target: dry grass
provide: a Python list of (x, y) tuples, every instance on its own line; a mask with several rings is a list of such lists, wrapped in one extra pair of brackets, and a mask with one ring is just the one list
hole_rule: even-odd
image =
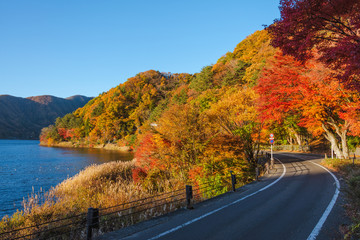
[[(146, 198), (152, 196), (149, 192), (144, 190), (139, 184), (135, 184), (132, 179), (132, 170), (134, 167), (134, 161), (129, 162), (112, 162), (99, 165), (93, 165), (88, 167), (73, 177), (64, 181), (54, 188), (50, 189), (43, 197), (46, 200), (40, 204), (41, 197), (35, 194), (24, 202), (24, 211), (18, 212), (11, 217), (5, 216), (0, 223), (0, 234), (6, 232), (16, 229), (38, 225), (42, 223), (65, 218), (82, 213), (86, 213), (89, 207), (98, 208), (104, 208), (132, 201), (136, 199)], [(13, 233), (7, 236), (0, 235), (0, 239), (5, 238), (13, 238), (20, 235), (29, 234), (40, 230), (44, 230), (66, 224), (70, 224), (72, 228), (82, 226), (85, 215), (49, 225), (48, 224), (35, 228), (26, 229), (17, 233)], [(68, 228), (56, 230), (55, 234), (63, 232), (70, 229)], [(85, 232), (82, 230), (77, 237), (84, 236)], [(167, 211), (175, 207), (171, 206), (164, 209)], [(54, 239), (66, 239), (66, 237), (60, 237)], [(170, 190), (168, 187), (164, 190)]]
[(89, 207), (99, 208), (100, 207), (104, 207), (121, 202), (130, 200), (140, 195), (136, 192), (137, 187), (132, 180), (131, 171), (134, 166), (134, 162), (112, 162), (99, 165), (91, 165), (73, 177), (64, 181), (49, 191), (46, 197), (47, 201), (41, 205), (32, 198), (25, 202), (25, 214), (33, 214), (37, 212), (42, 212), (50, 207), (54, 210), (53, 214), (57, 216), (59, 215), (63, 215), (64, 211), (68, 212), (70, 214), (82, 212), (86, 212)]

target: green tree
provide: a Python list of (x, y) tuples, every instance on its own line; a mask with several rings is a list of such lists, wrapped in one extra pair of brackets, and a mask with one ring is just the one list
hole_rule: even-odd
[(192, 80), (190, 84), (190, 88), (194, 89), (199, 92), (200, 92), (204, 91), (213, 87), (213, 83), (212, 78), (213, 77), (212, 66), (207, 66), (203, 68), (202, 68), (201, 72), (195, 75)]

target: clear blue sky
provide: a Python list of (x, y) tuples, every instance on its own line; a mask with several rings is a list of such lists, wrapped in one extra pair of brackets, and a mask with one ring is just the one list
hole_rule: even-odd
[(227, 1), (197, 0), (166, 1), (146, 0), (142, 1), (116, 0), (95, 1), (91, 0), (2, 0), (0, 6), (0, 94), (8, 94), (21, 97), (25, 97), (48, 94), (60, 97), (67, 97), (78, 94), (89, 96), (95, 96), (114, 87), (140, 72), (152, 69), (162, 72), (181, 73), (179, 72), (194, 73), (199, 72), (204, 66), (216, 63), (217, 59), (235, 47), (240, 41), (257, 30), (263, 29), (262, 24), (270, 25), (274, 19), (279, 17), (279, 0), (258, 0), (254, 1), (242, 0)]

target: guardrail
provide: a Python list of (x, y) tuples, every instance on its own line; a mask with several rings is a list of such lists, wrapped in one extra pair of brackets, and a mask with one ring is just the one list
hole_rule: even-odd
[[(235, 192), (238, 185), (236, 175), (231, 172), (230, 178), (192, 185), (186, 185), (184, 189), (180, 189), (141, 199), (105, 208), (89, 208), (88, 212), (38, 224), (36, 225), (12, 230), (0, 233), (0, 239), (81, 239), (85, 239), (89, 240), (102, 234), (103, 233), (112, 231), (158, 216), (171, 212), (183, 207), (189, 209), (193, 209), (193, 204), (213, 197), (230, 190)], [(257, 182), (259, 176), (267, 172), (272, 168), (273, 162), (270, 157), (270, 154), (266, 153), (257, 159), (257, 166), (255, 172)]]

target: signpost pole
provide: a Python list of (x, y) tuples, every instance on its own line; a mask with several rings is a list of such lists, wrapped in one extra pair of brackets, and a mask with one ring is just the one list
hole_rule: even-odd
[(274, 165), (273, 150), (274, 138), (274, 134), (271, 133), (270, 136), (269, 140), (270, 138), (271, 150), (271, 154), (270, 165), (270, 169), (272, 169)]
[(270, 166), (271, 170), (274, 166), (273, 150), (273, 144), (271, 144), (271, 157), (270, 164), (271, 168)]

